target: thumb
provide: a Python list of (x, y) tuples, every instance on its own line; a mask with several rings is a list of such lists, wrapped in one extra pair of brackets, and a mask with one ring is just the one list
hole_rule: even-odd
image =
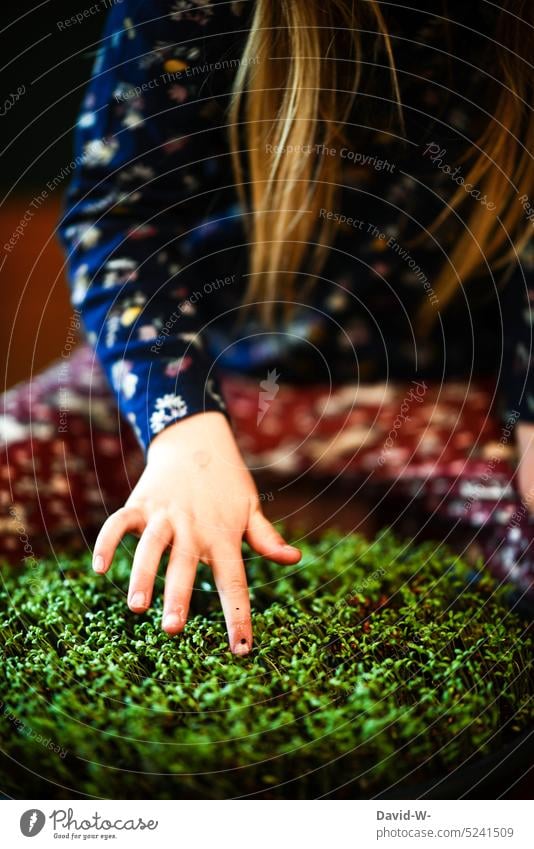
[(255, 510), (251, 515), (245, 535), (245, 539), (257, 553), (277, 563), (290, 565), (298, 563), (301, 558), (301, 552), (295, 547), (289, 545), (281, 535), (259, 510)]

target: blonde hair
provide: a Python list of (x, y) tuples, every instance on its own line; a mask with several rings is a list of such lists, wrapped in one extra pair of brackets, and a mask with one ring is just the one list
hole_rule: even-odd
[[(391, 40), (378, 0), (255, 0), (254, 16), (234, 90), (230, 113), (230, 138), (235, 176), (245, 209), (250, 248), (248, 301), (261, 301), (264, 317), (272, 317), (274, 301), (294, 298), (297, 277), (304, 269), (318, 275), (334, 236), (335, 222), (319, 215), (321, 209), (333, 210), (341, 179), (340, 157), (302, 155), (309, 145), (333, 146), (345, 138), (345, 123), (361, 83), (361, 29), (373, 30), (385, 49), (390, 70), (391, 98), (402, 130), (402, 108)], [(532, 185), (531, 152), (534, 148), (534, 120), (530, 104), (532, 67), (524, 57), (532, 56), (532, 4), (526, 0), (502, 0), (494, 36), (497, 45), (495, 77), (500, 69), (502, 80), (493, 112), (480, 138), (463, 157), (468, 170), (465, 179), (491, 200), (492, 211), (473, 202), (461, 231), (433, 287), (442, 308), (451, 300), (459, 285), (470, 278), (508, 265), (528, 241), (531, 225), (515, 195), (527, 193)], [(469, 197), (460, 185), (430, 229), (433, 233)], [(342, 87), (338, 58), (353, 60), (355, 69), (350, 87)], [(422, 324), (428, 325), (436, 311), (423, 298), (420, 316)]]

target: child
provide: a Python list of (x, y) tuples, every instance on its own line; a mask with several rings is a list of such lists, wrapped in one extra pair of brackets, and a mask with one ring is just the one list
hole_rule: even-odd
[[(126, 422), (119, 435), (89, 350), (76, 354), (77, 382), (92, 385), (97, 401), (74, 453), (83, 465), (101, 439), (113, 462), (91, 460), (108, 491), (126, 501), (106, 519), (94, 546), (94, 570), (105, 574), (125, 533), (139, 534), (127, 604), (139, 614), (149, 608), (160, 558), (169, 549), (162, 627), (175, 635), (185, 626), (198, 560), (210, 564), (223, 607), (232, 651), (246, 655), (253, 644), (242, 542), (284, 566), (298, 563), (300, 555), (265, 518), (250, 469), (255, 463), (289, 479), (301, 474), (342, 475), (402, 492), (408, 503), (482, 529), (480, 537), (498, 566), (513, 567), (524, 591), (530, 584), (530, 563), (521, 567), (518, 546), (529, 540), (528, 492), (534, 481), (531, 441), (534, 395), (530, 368), (533, 192), (531, 153), (534, 139), (529, 64), (532, 21), (518, 18), (515, 2), (434, 3), (417, 0), (408, 8), (394, 3), (308, 0), (209, 3), (205, 0), (123, 0), (113, 6), (78, 123), (77, 168), (60, 231), (68, 253), (73, 301)], [(521, 491), (526, 498), (525, 511), (514, 487), (513, 434), (519, 435)], [(145, 455), (144, 469), (132, 488), (139, 461), (128, 429), (133, 429)], [(507, 540), (499, 556), (495, 535)], [(123, 475), (120, 458), (132, 465)]]

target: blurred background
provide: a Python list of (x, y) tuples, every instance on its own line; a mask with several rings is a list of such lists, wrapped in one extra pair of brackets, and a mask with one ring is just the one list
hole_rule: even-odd
[[(51, 0), (37, 4), (24, 1), (2, 6), (1, 46), (0, 131), (0, 166), (0, 268), (2, 303), (0, 314), (0, 355), (3, 366), (3, 381), (6, 388), (38, 371), (58, 356), (64, 345), (72, 310), (70, 306), (64, 271), (64, 257), (56, 236), (64, 194), (70, 179), (73, 154), (73, 129), (84, 90), (89, 78), (108, 9), (112, 0)], [(23, 232), (10, 251), (6, 245), (21, 224)], [(68, 24), (67, 20), (84, 13), (83, 21)]]

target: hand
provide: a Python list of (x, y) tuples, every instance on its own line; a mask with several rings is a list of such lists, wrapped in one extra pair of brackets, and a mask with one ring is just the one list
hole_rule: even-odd
[(520, 493), (524, 503), (530, 512), (534, 512), (534, 425), (521, 423), (516, 426), (516, 438), (519, 454), (518, 479), (518, 485)]
[(135, 532), (141, 536), (134, 557), (127, 604), (133, 612), (144, 613), (150, 606), (159, 562), (166, 549), (170, 547), (170, 557), (166, 574), (162, 627), (168, 634), (177, 634), (185, 627), (198, 561), (202, 561), (211, 567), (224, 612), (231, 649), (236, 654), (247, 654), (253, 645), (249, 595), (241, 550), (243, 537), (256, 552), (280, 564), (288, 565), (297, 563), (302, 555), (297, 549), (288, 545), (262, 513), (256, 487), (239, 451), (227, 420), (222, 413), (209, 412), (196, 415), (168, 427), (153, 440), (149, 449), (146, 468), (125, 505), (107, 519), (99, 534), (94, 548), (93, 567), (97, 573), (105, 573), (109, 568), (118, 545), (125, 534)]

